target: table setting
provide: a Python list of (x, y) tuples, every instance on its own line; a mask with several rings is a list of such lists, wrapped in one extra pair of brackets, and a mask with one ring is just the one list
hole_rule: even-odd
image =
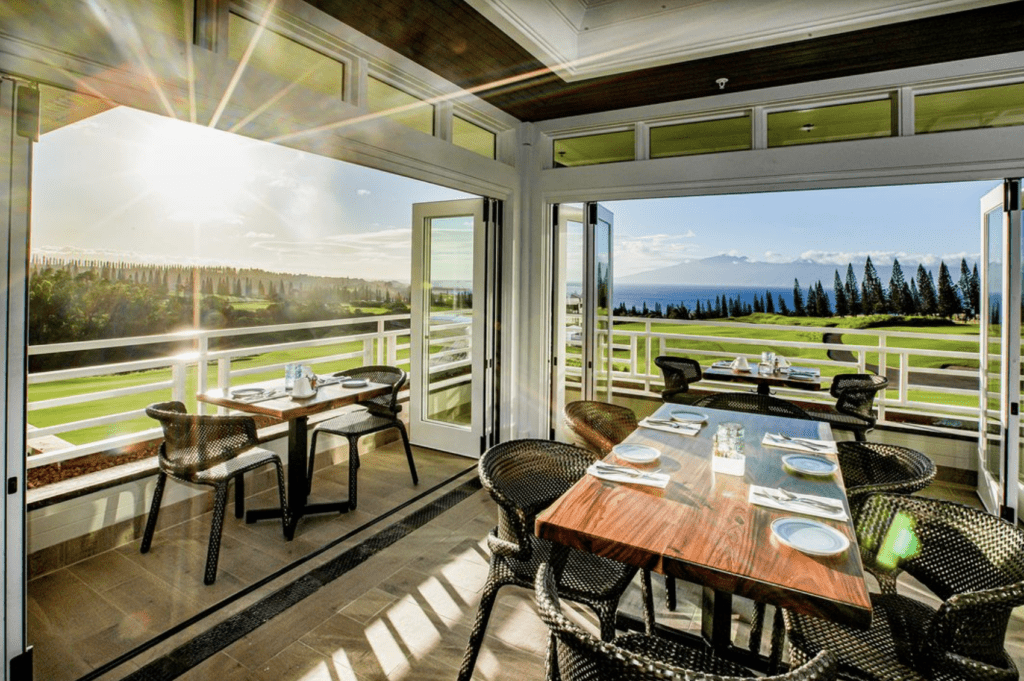
[(641, 420), (638, 425), (641, 427), (684, 435), (691, 436), (697, 435), (708, 420), (708, 415), (699, 411), (681, 410), (676, 410), (669, 413), (668, 418), (651, 415)]

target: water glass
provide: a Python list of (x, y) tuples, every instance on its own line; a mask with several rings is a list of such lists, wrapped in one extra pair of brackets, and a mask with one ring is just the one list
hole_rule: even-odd
[(715, 455), (731, 458), (738, 458), (743, 456), (745, 447), (744, 445), (745, 431), (742, 424), (734, 422), (723, 422), (718, 425), (715, 440), (716, 445), (715, 450)]
[(295, 381), (301, 374), (301, 366), (297, 363), (290, 363), (285, 365), (285, 390), (290, 391), (293, 389)]

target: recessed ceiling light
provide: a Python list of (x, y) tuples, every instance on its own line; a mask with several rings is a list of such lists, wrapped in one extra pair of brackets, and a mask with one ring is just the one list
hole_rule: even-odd
[(805, 132), (811, 132), (815, 127), (815, 125), (811, 123), (808, 123), (801, 126), (801, 130)]

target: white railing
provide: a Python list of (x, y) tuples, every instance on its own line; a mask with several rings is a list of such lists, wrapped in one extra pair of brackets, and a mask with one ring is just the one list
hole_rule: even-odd
[[(936, 368), (914, 365), (915, 358), (941, 358), (952, 363), (978, 363), (980, 338), (976, 335), (921, 333), (913, 331), (796, 326), (755, 325), (733, 322), (615, 317), (613, 379), (616, 393), (646, 396), (661, 390), (662, 376), (652, 360), (659, 355), (684, 355), (697, 358), (704, 364), (744, 355), (755, 367), (765, 349), (790, 357), (796, 365), (822, 368), (826, 381), (821, 392), (782, 388), (772, 389), (782, 397), (810, 402), (835, 403), (827, 391), (829, 373), (881, 373), (878, 367), (889, 367), (890, 388), (877, 396), (876, 404), (880, 423), (889, 423), (895, 414), (978, 419), (980, 369)], [(777, 331), (818, 334), (823, 340), (807, 341), (775, 339), (767, 333)], [(968, 349), (946, 349), (904, 347), (910, 342), (924, 340), (966, 345)], [(693, 327), (745, 330), (764, 337), (737, 337), (728, 333), (710, 334)], [(703, 380), (699, 386), (703, 389), (736, 390), (736, 384)], [(813, 358), (791, 356), (786, 350), (821, 350), (821, 357)], [(842, 361), (828, 358), (829, 351), (850, 353), (853, 361)], [(944, 431), (963, 434), (963, 429), (928, 426), (929, 432)], [(824, 343), (824, 334), (842, 335), (842, 343)], [(580, 374), (579, 367), (566, 367), (567, 378), (576, 379)], [(599, 333), (600, 346), (607, 348), (607, 331)], [(922, 400), (916, 393), (928, 393), (935, 401)], [(642, 326), (637, 331), (624, 328), (625, 324)], [(708, 349), (716, 344), (729, 349)], [(990, 359), (999, 361), (999, 355), (990, 355)]]
[[(233, 360), (272, 352), (360, 343), (360, 349), (310, 358), (305, 362), (314, 365), (358, 358), (364, 364), (408, 365), (409, 360), (400, 356), (409, 346), (408, 314), (221, 330), (195, 331), (111, 340), (30, 346), (29, 357), (133, 346), (188, 343), (194, 350), (169, 357), (35, 373), (28, 375), (29, 386), (132, 373), (156, 369), (170, 369), (170, 379), (29, 402), (27, 406), (28, 424), (32, 424), (32, 413), (40, 410), (86, 404), (156, 392), (163, 393), (162, 399), (188, 401), (190, 371), (195, 373), (194, 393), (208, 390), (208, 366), (216, 362), (218, 387), (229, 388), (236, 379), (271, 372), (283, 373), (286, 362), (264, 363), (244, 368), (232, 368)], [(28, 468), (66, 461), (90, 454), (112, 450), (157, 437), (159, 429), (151, 428), (75, 445), (68, 444), (44, 453), (28, 455)], [(375, 323), (375, 331), (307, 340), (265, 344), (210, 351), (211, 340), (239, 336), (260, 336), (296, 330), (337, 329)], [(39, 428), (29, 427), (29, 441), (95, 427), (116, 429), (118, 425), (145, 416), (144, 409), (131, 409)], [(406, 322), (406, 328), (386, 330), (388, 322)]]
[[(864, 370), (892, 364), (897, 378), (877, 400), (881, 423), (898, 413), (977, 420), (979, 413), (978, 369), (913, 367), (916, 358), (942, 357), (952, 363), (978, 362), (978, 336), (874, 330), (754, 325), (731, 322), (691, 321), (617, 317), (614, 331), (615, 351), (613, 378), (616, 393), (650, 397), (658, 395), (662, 378), (652, 359), (661, 354), (683, 354), (707, 359), (706, 363), (743, 354), (754, 364), (767, 347), (785, 356), (795, 350), (819, 350), (817, 359), (794, 358), (796, 364), (820, 367), (826, 374)], [(253, 366), (237, 367), (236, 360), (274, 352), (358, 343), (359, 347), (305, 360), (312, 365), (358, 358), (362, 364), (387, 364), (408, 367), (409, 328), (386, 329), (389, 323), (399, 322), (408, 327), (409, 314), (211, 331), (199, 331), (103, 341), (31, 346), (29, 356), (173, 343), (192, 346), (189, 352), (160, 358), (29, 374), (28, 383), (33, 386), (154, 370), (169, 370), (169, 376), (131, 386), (127, 380), (118, 387), (28, 402), (29, 424), (40, 410), (83, 405), (155, 393), (158, 398), (186, 401), (189, 396), (208, 389), (208, 366), (216, 364), (216, 385), (225, 389), (254, 374), (281, 373), (286, 362), (258, 362)], [(144, 417), (144, 409), (112, 410), (107, 406), (100, 415), (29, 430), (29, 440), (96, 427), (108, 432), (121, 426), (126, 433), (28, 456), (29, 468), (116, 449), (158, 436), (157, 428), (131, 431), (126, 422)], [(442, 389), (468, 380), (471, 346), (469, 323), (454, 322), (431, 325), (429, 373), (438, 375), (430, 389)], [(270, 343), (210, 351), (211, 340), (242, 336), (257, 337), (294, 330), (331, 329), (343, 332), (347, 326), (376, 324), (373, 331), (298, 341)], [(737, 329), (764, 336), (775, 331), (843, 335), (842, 343), (733, 336)], [(798, 400), (832, 402), (828, 393), (778, 389), (782, 396)], [(963, 344), (961, 349), (903, 347), (915, 339)], [(849, 352), (853, 361), (847, 362), (827, 358), (827, 350)], [(705, 380), (700, 387), (735, 390), (736, 386)], [(566, 366), (567, 380), (578, 380), (579, 368)], [(921, 400), (916, 391), (928, 392), (936, 401)], [(721, 334), (708, 335), (707, 327), (723, 329)], [(944, 430), (942, 424), (928, 427), (930, 431)], [(937, 385), (923, 384), (930, 376)], [(606, 332), (600, 345), (607, 346)], [(998, 354), (989, 356), (998, 363)]]

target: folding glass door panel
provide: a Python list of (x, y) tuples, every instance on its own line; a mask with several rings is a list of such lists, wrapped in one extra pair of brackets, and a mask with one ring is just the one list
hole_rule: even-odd
[(38, 89), (0, 76), (0, 183), (0, 217), (4, 238), (0, 240), (0, 260), (3, 272), (5, 295), (0, 298), (0, 306), (8, 333), (2, 354), (4, 385), (4, 408), (0, 428), (5, 454), (3, 465), (6, 492), (2, 516), (4, 531), (4, 612), (3, 625), (4, 669), (9, 670), (12, 678), (29, 678), (31, 674), (31, 653), (27, 651), (26, 614), (25, 490), (26, 486), (25, 439), (26, 349), (26, 292), (29, 237), (30, 177), (32, 141), (38, 138)]
[(478, 456), (486, 445), (485, 434), (492, 432), (493, 412), (496, 406), (492, 398), (493, 383), (486, 373), (493, 364), (493, 328), (494, 306), (488, 298), (491, 287), (486, 286), (488, 271), (493, 272), (495, 239), (488, 237), (495, 229), (491, 216), (497, 203), (487, 199), (469, 199), (413, 205), (412, 327), (410, 365), (410, 438), (415, 444), (469, 456)]
[(571, 440), (571, 434), (566, 431), (562, 414), (566, 403), (581, 399), (613, 402), (611, 337), (613, 305), (613, 214), (596, 203), (582, 204), (561, 204), (553, 207), (552, 282), (552, 299), (553, 321), (551, 371), (551, 436), (560, 440)]
[(978, 493), (987, 509), (1008, 519), (1015, 519), (1019, 501), (1020, 444), (1021, 324), (1021, 250), (1020, 183), (1016, 180), (1008, 180), (981, 199), (981, 284), (982, 298), (980, 328), (981, 361), (979, 403), (979, 441), (977, 453)]

